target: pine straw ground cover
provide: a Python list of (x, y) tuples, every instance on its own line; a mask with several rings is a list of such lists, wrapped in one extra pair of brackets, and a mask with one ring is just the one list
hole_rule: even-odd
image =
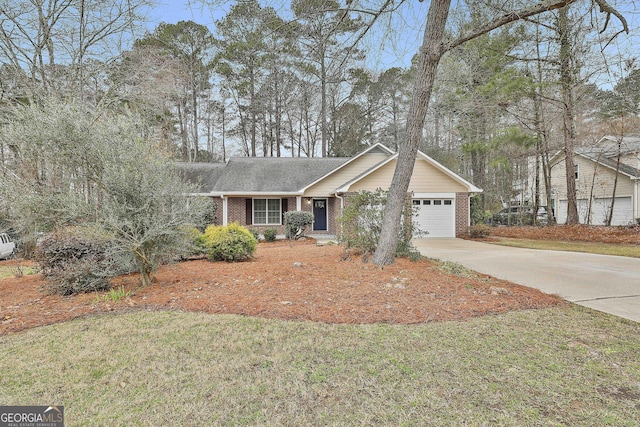
[(122, 289), (122, 297), (115, 300), (105, 293), (84, 294), (66, 297), (45, 294), (42, 290), (43, 280), (38, 274), (0, 279), (0, 335), (15, 332), (97, 313), (139, 310), (176, 310), (223, 314), (232, 314), (293, 320), (306, 320), (330, 323), (367, 324), (375, 323), (410, 324), (467, 318), (524, 309), (541, 308), (562, 304), (561, 299), (536, 290), (469, 271), (457, 265), (424, 259), (415, 262), (399, 258), (395, 264), (382, 268), (363, 262), (360, 257), (343, 260), (341, 246), (317, 246), (310, 240), (304, 242), (260, 243), (253, 261), (238, 263), (211, 262), (204, 260), (192, 260), (164, 266), (155, 274), (153, 285), (140, 289), (137, 274), (114, 280), (114, 289)]
[(610, 227), (582, 225), (559, 225), (555, 226), (537, 227), (532, 226), (518, 227), (491, 227), (491, 236), (536, 240), (545, 240), (569, 242), (581, 242), (636, 245), (640, 245), (640, 226), (614, 226)]

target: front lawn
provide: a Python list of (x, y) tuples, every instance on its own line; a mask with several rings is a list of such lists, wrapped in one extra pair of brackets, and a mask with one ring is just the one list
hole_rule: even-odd
[(174, 311), (137, 311), (116, 315), (99, 315), (0, 337), (0, 401), (4, 405), (65, 405), (66, 425), (199, 425), (373, 425), (636, 426), (640, 416), (640, 325), (583, 308), (563, 305), (539, 310), (516, 311), (459, 321), (406, 325), (373, 324), (363, 325), (332, 324)]

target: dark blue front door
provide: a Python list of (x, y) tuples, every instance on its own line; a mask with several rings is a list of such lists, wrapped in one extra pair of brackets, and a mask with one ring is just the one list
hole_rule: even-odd
[(313, 212), (314, 218), (313, 231), (327, 231), (327, 199), (313, 199)]

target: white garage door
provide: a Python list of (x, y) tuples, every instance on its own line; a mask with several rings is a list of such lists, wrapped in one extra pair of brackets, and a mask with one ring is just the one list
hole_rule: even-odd
[[(611, 225), (627, 225), (633, 222), (633, 212), (632, 208), (631, 197), (617, 197), (614, 206), (614, 211)], [(600, 199), (595, 199), (591, 207), (591, 220), (590, 224), (595, 225), (604, 225), (611, 205), (611, 198), (602, 198)], [(588, 221), (589, 207), (587, 199), (579, 199), (577, 202), (578, 211), (580, 223), (585, 224), (589, 223)], [(558, 223), (565, 224), (567, 217), (567, 200), (560, 200), (558, 216)]]
[(453, 199), (426, 198), (424, 199), (413, 199), (413, 205), (418, 215), (413, 219), (417, 224), (419, 230), (428, 233), (423, 237), (455, 237), (455, 205)]
[[(611, 225), (627, 225), (633, 223), (633, 213), (631, 201), (631, 197), (617, 197), (615, 200)], [(592, 224), (605, 224), (611, 206), (612, 198), (595, 199), (592, 209)]]

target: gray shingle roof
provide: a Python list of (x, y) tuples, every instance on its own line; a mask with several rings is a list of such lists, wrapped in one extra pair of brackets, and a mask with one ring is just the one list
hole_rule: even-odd
[[(590, 159), (595, 162), (600, 163), (614, 170), (616, 169), (616, 165), (617, 161), (615, 158), (608, 157), (608, 154), (600, 153), (591, 149), (576, 149), (576, 153)], [(640, 170), (624, 163), (620, 163), (619, 167), (619, 171), (622, 173), (632, 177), (636, 177), (640, 178)]]
[(181, 174), (186, 181), (197, 185), (200, 193), (208, 193), (212, 191), (212, 189), (222, 174), (225, 167), (225, 163), (178, 163), (177, 166)]
[(636, 152), (640, 152), (640, 137), (634, 136), (626, 136), (619, 138), (612, 136), (606, 136), (598, 143), (602, 150), (608, 153), (608, 155), (613, 155), (617, 153), (618, 149), (618, 142), (620, 142), (620, 149), (621, 153), (626, 154)]
[(247, 157), (245, 158), (233, 158), (228, 161), (222, 175), (213, 187), (212, 192), (297, 192), (331, 172), (352, 158), (311, 158), (297, 157), (293, 158), (277, 157)]

